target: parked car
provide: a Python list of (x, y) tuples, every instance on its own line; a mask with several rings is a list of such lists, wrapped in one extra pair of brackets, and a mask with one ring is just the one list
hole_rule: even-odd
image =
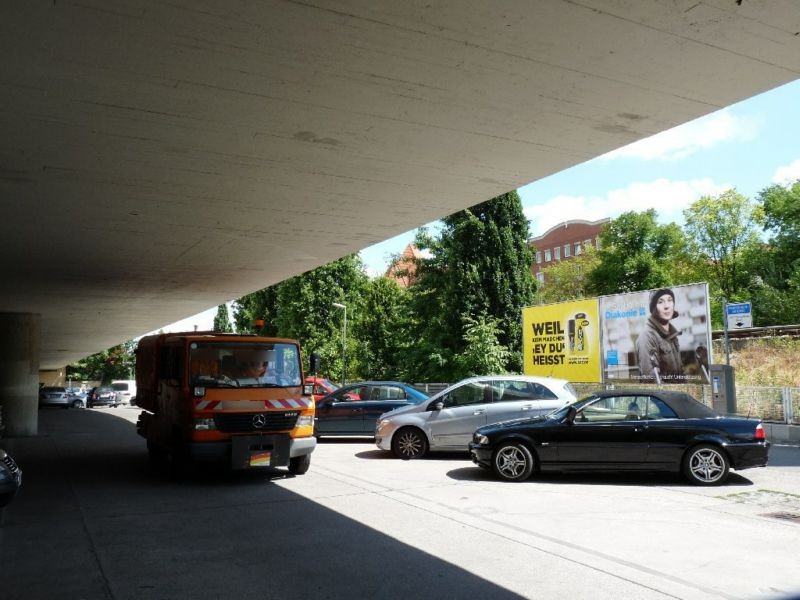
[(22, 483), (22, 472), (11, 456), (6, 453), (1, 447), (0, 450), (0, 508), (8, 504), (14, 497)]
[(308, 376), (304, 379), (304, 383), (313, 385), (312, 397), (315, 402), (339, 388), (340, 387), (324, 377)]
[(325, 396), (317, 402), (315, 416), (315, 437), (342, 435), (374, 435), (376, 422), (379, 416), (398, 407), (417, 404), (428, 399), (428, 395), (415, 387), (406, 383), (390, 381), (371, 381), (347, 385)]
[(135, 380), (115, 380), (111, 382), (111, 388), (116, 392), (116, 396), (115, 400), (117, 405), (128, 405), (135, 406), (136, 402), (136, 384)]
[(56, 406), (64, 408), (69, 408), (71, 405), (71, 401), (64, 387), (52, 386), (44, 386), (39, 389), (39, 407)]
[(545, 414), (576, 400), (573, 388), (567, 380), (544, 377), (513, 375), (473, 377), (458, 382), (419, 404), (396, 409), (381, 416), (378, 421), (375, 434), (376, 445), (383, 450), (391, 450), (398, 458), (413, 459), (422, 457), (430, 450), (457, 450), (466, 451), (475, 429), (484, 425), (530, 415)]
[(117, 406), (116, 399), (116, 392), (111, 387), (105, 386), (100, 387), (94, 387), (90, 389), (87, 395), (87, 403), (90, 408), (93, 408), (99, 406)]
[(641, 470), (682, 472), (691, 483), (698, 485), (719, 485), (727, 479), (730, 468), (739, 469), (767, 466), (769, 446), (760, 419), (719, 415), (686, 393), (648, 390), (626, 390), (597, 393), (543, 417), (506, 422), (480, 428), (475, 433), (469, 447), (473, 462), (490, 469), (502, 480), (521, 481), (528, 478), (533, 471)]
[(86, 400), (86, 392), (77, 388), (66, 388), (67, 395), (69, 404), (72, 408), (86, 408), (87, 403)]

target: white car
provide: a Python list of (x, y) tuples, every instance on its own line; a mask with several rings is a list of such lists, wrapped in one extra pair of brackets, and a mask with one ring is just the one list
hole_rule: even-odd
[(568, 381), (556, 378), (513, 375), (500, 375), (467, 378), (451, 386), (422, 403), (396, 409), (381, 415), (377, 422), (375, 435), (376, 445), (382, 450), (390, 450), (398, 457), (404, 459), (420, 458), (430, 450), (467, 450), (474, 431), (481, 426), (499, 422), (545, 414), (577, 400), (574, 389)]
[(111, 387), (115, 393), (115, 403), (118, 405), (135, 405), (136, 391), (136, 384), (135, 380), (115, 380), (111, 382)]

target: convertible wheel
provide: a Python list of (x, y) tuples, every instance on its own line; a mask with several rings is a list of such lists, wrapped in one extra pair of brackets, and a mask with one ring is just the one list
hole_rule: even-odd
[(522, 481), (530, 477), (534, 467), (534, 459), (529, 449), (523, 444), (519, 442), (505, 442), (500, 445), (495, 452), (493, 457), (492, 464), (493, 470), (497, 476), (506, 481)]
[(727, 479), (729, 472), (729, 461), (723, 450), (715, 446), (709, 445), (700, 445), (692, 448), (685, 454), (682, 467), (684, 474), (689, 481), (696, 485), (719, 485)]
[(424, 434), (418, 429), (411, 427), (407, 427), (399, 430), (394, 436), (392, 442), (392, 451), (397, 457), (405, 460), (421, 458), (427, 452), (428, 444)]

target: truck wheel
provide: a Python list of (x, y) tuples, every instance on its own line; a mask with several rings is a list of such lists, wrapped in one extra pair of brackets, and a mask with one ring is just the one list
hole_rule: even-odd
[(148, 457), (149, 461), (152, 465), (157, 466), (163, 465), (165, 461), (166, 457), (166, 452), (154, 442), (148, 440), (147, 443)]
[(290, 459), (289, 468), (289, 472), (293, 475), (300, 475), (305, 474), (308, 470), (310, 466), (310, 453), (305, 455), (296, 457)]
[(171, 446), (169, 450), (169, 465), (172, 477), (177, 480), (185, 479), (190, 474), (194, 465), (190, 456), (179, 435), (175, 434), (173, 437)]

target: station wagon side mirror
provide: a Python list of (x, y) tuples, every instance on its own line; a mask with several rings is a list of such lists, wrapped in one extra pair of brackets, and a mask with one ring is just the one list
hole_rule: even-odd
[(577, 412), (577, 409), (573, 406), (569, 406), (568, 410), (563, 422), (569, 425), (574, 425), (575, 420)]

